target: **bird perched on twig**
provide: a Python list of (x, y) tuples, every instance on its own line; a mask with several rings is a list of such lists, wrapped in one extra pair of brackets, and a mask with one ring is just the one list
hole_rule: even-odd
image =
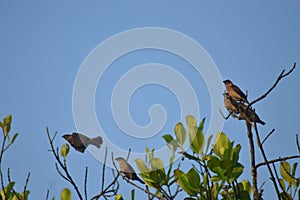
[(120, 172), (122, 172), (127, 178), (132, 180), (136, 180), (143, 184), (145, 184), (145, 182), (139, 178), (133, 168), (124, 158), (120, 157), (119, 157), (115, 159), (119, 164), (120, 168)]
[(223, 93), (224, 97), (224, 104), (227, 110), (231, 113), (233, 113), (238, 114), (239, 112), (237, 102), (233, 100), (231, 96), (227, 93)]
[(254, 110), (250, 108), (246, 105), (242, 103), (238, 103), (238, 108), (240, 113), (240, 117), (246, 120), (248, 119), (251, 122), (259, 123), (260, 124), (265, 125), (265, 122), (261, 120)]
[(228, 93), (232, 98), (232, 99), (236, 101), (240, 101), (245, 102), (249, 104), (248, 99), (247, 101), (247, 97), (238, 86), (234, 85), (230, 80), (224, 80), (223, 83), (225, 84), (226, 88), (226, 89)]
[(90, 138), (82, 134), (74, 132), (71, 136), (71, 134), (66, 134), (62, 136), (62, 137), (70, 143), (72, 147), (73, 147), (78, 151), (82, 153), (84, 153), (84, 152), (88, 145), (91, 145), (89, 144), (96, 146), (97, 148), (101, 148), (100, 147), (103, 142), (102, 138), (99, 136), (94, 138)]

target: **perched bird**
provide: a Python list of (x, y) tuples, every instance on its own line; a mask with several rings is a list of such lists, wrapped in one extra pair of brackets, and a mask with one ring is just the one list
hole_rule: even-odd
[(226, 89), (228, 93), (233, 99), (233, 100), (237, 101), (241, 101), (245, 102), (249, 104), (248, 99), (247, 101), (247, 96), (243, 93), (239, 87), (235, 85), (229, 80), (227, 80), (223, 81), (224, 85), (225, 83)]
[(260, 124), (265, 125), (265, 122), (261, 120), (254, 110), (250, 108), (246, 105), (242, 103), (238, 103), (238, 107), (240, 114), (241, 118), (247, 119), (251, 122), (259, 123)]
[(237, 102), (233, 100), (231, 96), (227, 93), (222, 94), (224, 95), (224, 104), (226, 108), (229, 112), (233, 112), (233, 113), (237, 114), (239, 113)]
[(63, 135), (62, 137), (70, 143), (72, 147), (73, 147), (78, 151), (82, 153), (84, 153), (84, 152), (88, 145), (91, 145), (89, 144), (96, 146), (97, 148), (101, 148), (100, 147), (103, 142), (102, 138), (99, 136), (94, 138), (90, 138), (82, 134), (73, 132), (75, 133), (71, 134), (73, 135), (69, 134)]
[(132, 180), (136, 180), (143, 184), (145, 184), (144, 181), (139, 178), (136, 173), (132, 167), (124, 158), (120, 157), (119, 157), (115, 159), (119, 164), (120, 168), (120, 172), (122, 172), (127, 178)]

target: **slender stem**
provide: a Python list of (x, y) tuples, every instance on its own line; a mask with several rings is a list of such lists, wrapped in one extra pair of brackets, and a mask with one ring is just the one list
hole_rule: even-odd
[(255, 162), (255, 151), (254, 147), (253, 136), (251, 128), (251, 124), (250, 123), (246, 121), (247, 130), (250, 147), (251, 161), (251, 170), (252, 178), (253, 192), (253, 196), (254, 200), (259, 200), (259, 195), (257, 185), (257, 170)]
[(295, 155), (293, 156), (289, 156), (275, 159), (271, 160), (269, 160), (266, 162), (262, 162), (257, 164), (256, 167), (257, 168), (258, 168), (265, 165), (274, 163), (288, 160), (298, 158), (300, 158), (300, 155)]
[(278, 199), (281, 199), (280, 194), (277, 183), (272, 170), (269, 163), (264, 150), (260, 138), (257, 127), (256, 123), (254, 123), (254, 127), (256, 135), (257, 141), (258, 146), (262, 154), (264, 160), (267, 164), (267, 166), (269, 173), (271, 177), (271, 179), (275, 188)]

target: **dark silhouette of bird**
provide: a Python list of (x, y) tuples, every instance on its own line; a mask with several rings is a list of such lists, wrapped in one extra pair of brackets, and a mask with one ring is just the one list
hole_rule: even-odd
[(223, 83), (225, 84), (226, 88), (226, 89), (228, 93), (232, 98), (233, 100), (237, 101), (241, 101), (245, 102), (249, 104), (248, 99), (247, 101), (247, 97), (238, 86), (234, 85), (230, 80), (224, 80)]
[(265, 125), (265, 122), (261, 120), (254, 110), (250, 108), (246, 105), (242, 103), (238, 103), (238, 107), (240, 114), (241, 118), (244, 118), (246, 121), (247, 119), (251, 122), (259, 123), (260, 124)]
[(227, 93), (222, 94), (224, 95), (224, 104), (226, 108), (230, 113), (232, 112), (236, 114), (238, 114), (239, 113), (238, 106), (237, 102), (233, 100), (231, 96)]
[(89, 144), (96, 146), (97, 148), (101, 148), (100, 147), (103, 142), (102, 138), (99, 136), (94, 138), (90, 138), (82, 134), (73, 132), (75, 133), (71, 134), (73, 135), (69, 134), (63, 135), (62, 137), (69, 142), (71, 146), (75, 148), (75, 150), (80, 151), (78, 152), (84, 153), (84, 152), (88, 145), (91, 145)]
[(136, 180), (143, 184), (145, 184), (145, 182), (138, 177), (136, 173), (132, 167), (124, 158), (120, 157), (119, 157), (115, 159), (119, 164), (120, 168), (120, 172), (122, 172), (127, 178), (132, 180)]

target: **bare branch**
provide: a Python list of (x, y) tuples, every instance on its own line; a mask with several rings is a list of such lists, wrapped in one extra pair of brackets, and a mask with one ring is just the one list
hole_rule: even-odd
[(250, 103), (249, 103), (248, 107), (250, 107), (257, 102), (267, 97), (267, 96), (277, 85), (281, 79), (287, 76), (291, 73), (294, 72), (292, 71), (296, 68), (296, 64), (295, 62), (293, 66), (286, 74), (284, 69), (283, 71), (282, 69), (282, 71), (275, 82), (268, 91), (261, 96), (256, 99)]
[(23, 193), (24, 197), (23, 195), (24, 199), (25, 199), (26, 190), (29, 182), (29, 179), (31, 174), (29, 171), (25, 182)]
[(87, 180), (88, 168), (87, 166), (85, 172), (84, 185), (84, 190), (85, 200), (87, 200)]
[(272, 164), (278, 162), (285, 161), (287, 160), (300, 158), (300, 155), (295, 155), (291, 156), (283, 157), (282, 158), (280, 157), (276, 159), (270, 160), (266, 162), (262, 162), (257, 164), (256, 167), (256, 168), (260, 168), (259, 167), (269, 164)]
[(296, 144), (298, 149), (298, 153), (300, 153), (300, 148), (299, 141), (298, 134), (296, 134)]
[(47, 191), (45, 200), (48, 200), (50, 191), (49, 192), (49, 188)]
[(269, 133), (263, 140), (261, 144), (262, 146), (266, 140), (272, 135), (275, 130), (276, 129), (272, 129)]
[[(52, 152), (57, 162), (57, 163), (55, 163), (56, 168), (60, 176), (66, 180), (72, 185), (78, 196), (80, 200), (83, 200), (82, 196), (75, 182), (69, 172), (67, 168), (66, 161), (64, 158), (64, 163), (61, 162), (58, 152), (58, 147), (55, 152), (54, 144), (53, 143), (55, 138), (57, 134), (57, 132), (55, 132), (54, 136), (51, 138), (48, 127), (46, 130), (47, 134), (51, 149), (50, 151)], [(59, 165), (64, 172), (65, 174), (64, 176), (61, 171), (59, 169), (58, 165), (59, 163)]]
[(268, 160), (266, 156), (265, 152), (263, 148), (263, 146), (261, 142), (257, 127), (256, 123), (254, 123), (254, 127), (256, 135), (257, 143), (260, 150), (262, 154), (264, 160), (267, 164), (266, 163), (267, 167), (267, 168), (271, 177), (271, 179), (273, 183), (278, 199), (281, 199), (280, 194), (277, 183), (272, 170), (268, 162)]
[[(10, 173), (10, 168), (8, 168), (7, 173), (8, 181), (10, 185), (12, 183)], [(22, 200), (21, 199), (17, 193), (14, 189), (13, 187), (11, 188), (14, 194), (14, 196), (16, 196), (18, 200)]]

